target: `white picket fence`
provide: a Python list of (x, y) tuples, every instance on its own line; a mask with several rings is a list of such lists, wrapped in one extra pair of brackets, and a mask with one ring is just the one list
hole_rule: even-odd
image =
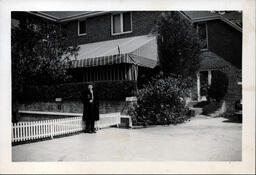
[[(52, 137), (57, 136), (65, 134), (69, 134), (77, 132), (84, 130), (85, 126), (81, 116), (79, 115), (81, 117), (73, 117), (57, 119), (46, 120), (38, 121), (24, 122), (20, 122), (12, 124), (12, 142), (18, 142), (37, 139), (49, 137), (54, 138)], [(120, 113), (112, 113), (108, 114), (101, 114), (100, 116), (100, 120), (95, 123), (96, 130), (97, 129), (99, 129), (115, 125), (118, 126), (120, 123)], [(41, 112), (35, 111), (34, 114), (38, 114), (43, 115), (43, 112)], [(30, 114), (34, 112), (28, 111), (29, 115)], [(56, 115), (60, 115), (60, 113), (56, 113)], [(23, 113), (27, 113), (25, 112), (23, 111)]]

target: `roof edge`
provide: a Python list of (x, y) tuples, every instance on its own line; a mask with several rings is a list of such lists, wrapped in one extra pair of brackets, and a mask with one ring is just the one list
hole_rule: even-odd
[(182, 11), (180, 13), (187, 19), (191, 21), (192, 23), (201, 22), (213, 20), (220, 20), (226, 23), (237, 30), (241, 32), (242, 32), (242, 28), (238, 26), (229, 20), (220, 15), (211, 16), (207, 17), (203, 17), (192, 19)]
[[(59, 18), (45, 13), (43, 12), (28, 11), (27, 13), (33, 14), (40, 17), (56, 22), (66, 22), (78, 19), (102, 15), (107, 13), (111, 13), (111, 11), (91, 11), (91, 13), (88, 13), (88, 12), (75, 15), (71, 15), (67, 17), (63, 18)], [(199, 22), (214, 20), (221, 20), (234, 28), (239, 31), (242, 32), (242, 28), (238, 26), (229, 20), (225, 18), (220, 15), (211, 16), (207, 17), (203, 17), (192, 19), (182, 11), (179, 11), (180, 14), (184, 17), (192, 22), (192, 23)]]
[(91, 11), (91, 13), (87, 13), (89, 12), (83, 14), (73, 15), (63, 18), (60, 19), (59, 22), (65, 22), (78, 19), (83, 18), (91, 17), (96, 16), (102, 15), (108, 13), (110, 13), (110, 11)]
[(83, 18), (89, 17), (96, 16), (108, 13), (110, 13), (110, 11), (92, 11), (88, 13), (88, 12), (75, 15), (71, 15), (64, 18), (60, 18), (47, 14), (43, 12), (35, 11), (27, 11), (27, 13), (35, 15), (52, 21), (59, 22), (65, 22), (78, 19)]
[(27, 11), (27, 13), (41, 17), (45, 19), (46, 19), (56, 22), (58, 21), (58, 18), (44, 13), (35, 11)]

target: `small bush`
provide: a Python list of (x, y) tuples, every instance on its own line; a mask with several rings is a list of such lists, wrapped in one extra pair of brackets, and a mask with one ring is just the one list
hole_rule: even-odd
[(210, 87), (208, 91), (208, 94), (209, 98), (213, 99), (219, 102), (221, 100), (222, 100), (226, 93), (228, 88), (228, 78), (225, 73), (224, 73), (220, 71), (214, 71), (212, 75), (212, 82)]
[(183, 122), (189, 118), (188, 113), (188, 109), (185, 105), (185, 98), (188, 94), (188, 81), (178, 78), (169, 77), (157, 80), (155, 79), (144, 87), (144, 88), (139, 91), (137, 98), (137, 104), (133, 106), (133, 108), (129, 110), (129, 114), (132, 118), (133, 125), (142, 125), (147, 126), (145, 125), (170, 124), (175, 124)]

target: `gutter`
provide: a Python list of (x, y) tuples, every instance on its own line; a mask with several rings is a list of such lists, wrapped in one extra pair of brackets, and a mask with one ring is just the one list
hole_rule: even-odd
[(58, 18), (54, 17), (50, 15), (43, 14), (39, 12), (35, 12), (27, 11), (25, 12), (27, 13), (41, 17), (45, 19), (52, 20), (50, 21), (58, 22)]
[(213, 16), (207, 17), (203, 17), (192, 19), (181, 11), (179, 11), (181, 15), (187, 19), (191, 22), (194, 23), (206, 21), (215, 20), (220, 20), (226, 23), (234, 28), (239, 31), (242, 32), (242, 28), (238, 26), (232, 22), (220, 15)]
[(57, 22), (66, 22), (78, 19), (91, 17), (96, 16), (102, 15), (103, 14), (110, 13), (110, 11), (93, 11), (85, 13), (83, 13), (76, 15), (69, 16), (64, 18), (60, 18), (47, 14), (43, 12), (35, 12), (27, 11), (27, 13), (35, 15), (52, 21)]

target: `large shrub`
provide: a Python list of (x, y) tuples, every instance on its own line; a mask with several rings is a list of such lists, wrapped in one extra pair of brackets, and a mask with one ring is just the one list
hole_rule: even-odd
[(208, 94), (209, 98), (216, 100), (218, 102), (223, 99), (227, 91), (228, 87), (228, 78), (226, 74), (220, 71), (214, 71), (212, 75), (212, 80), (211, 85), (208, 91)]
[(143, 89), (139, 90), (137, 98), (137, 104), (133, 108), (129, 110), (129, 114), (133, 117), (132, 118), (133, 125), (144, 125), (165, 124), (175, 124), (184, 122), (185, 120), (189, 118), (186, 114), (187, 114), (188, 110), (185, 105), (185, 98), (188, 94), (188, 81), (179, 78), (167, 77), (168, 78), (155, 79), (146, 85)]
[(192, 23), (190, 22), (183, 16), (178, 12), (174, 11), (162, 13), (155, 25), (154, 32), (157, 36), (158, 53), (159, 61), (161, 67), (164, 75), (169, 75), (170, 73), (178, 75), (183, 75), (184, 77), (188, 76), (195, 75), (195, 74), (199, 67), (199, 58), (201, 46), (200, 47), (201, 43), (199, 39), (199, 36)]

